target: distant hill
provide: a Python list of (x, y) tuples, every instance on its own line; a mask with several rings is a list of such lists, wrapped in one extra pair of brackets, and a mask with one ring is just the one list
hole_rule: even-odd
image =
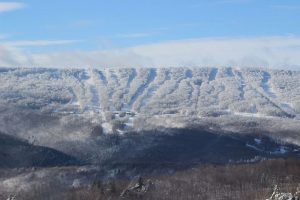
[(72, 157), (53, 149), (45, 147), (31, 145), (26, 142), (10, 136), (0, 133), (0, 168), (9, 168), (32, 167), (48, 167), (61, 166), (74, 165), (78, 165), (81, 163), (73, 157)]

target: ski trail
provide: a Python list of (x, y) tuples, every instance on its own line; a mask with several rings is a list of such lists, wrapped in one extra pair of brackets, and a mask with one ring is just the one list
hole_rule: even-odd
[(186, 84), (191, 88), (191, 90), (188, 94), (188, 98), (187, 98), (189, 101), (189, 107), (190, 107), (194, 104), (193, 100), (193, 96), (196, 90), (195, 83), (194, 85), (193, 78), (193, 74), (192, 70), (189, 69), (185, 71)]
[(136, 78), (137, 74), (136, 69), (132, 69), (132, 73), (129, 75), (127, 84), (127, 88), (129, 88), (133, 80)]
[(295, 118), (295, 115), (291, 113), (290, 113), (283, 108), (282, 107), (282, 106), (274, 101), (268, 96), (264, 93), (259, 91), (260, 90), (255, 89), (255, 91), (261, 95), (261, 96), (267, 100), (275, 107), (283, 112), (286, 117), (291, 118)]
[(289, 113), (295, 117), (297, 117), (296, 111), (295, 111), (289, 103), (282, 103), (281, 102), (280, 107), (288, 113)]
[(192, 81), (186, 81), (186, 84), (191, 88), (191, 92), (188, 93), (189, 105), (190, 108), (193, 104), (196, 104), (192, 101), (193, 97), (194, 92), (195, 94), (196, 88), (193, 86), (195, 85), (190, 82)]
[(106, 111), (110, 109), (109, 106), (108, 100), (108, 96), (107, 87), (106, 87), (108, 82), (106, 77), (103, 72), (104, 71), (94, 70), (94, 74), (93, 74), (94, 79), (93, 80), (96, 91), (98, 94), (99, 108), (100, 106), (101, 111)]
[(128, 104), (128, 107), (131, 111), (133, 108), (133, 104), (135, 103), (139, 96), (141, 96), (144, 92), (145, 90), (149, 85), (155, 78), (157, 74), (156, 73), (156, 69), (150, 69), (148, 75), (146, 82), (139, 87), (133, 95), (130, 100)]
[(262, 83), (261, 85), (265, 93), (271, 98), (277, 98), (277, 96), (274, 91), (270, 86), (270, 82), (271, 76), (268, 72), (263, 71), (263, 76)]
[(87, 109), (93, 112), (96, 112), (100, 107), (100, 99), (99, 94), (95, 85), (94, 75), (93, 74), (93, 70), (91, 69), (89, 69), (85, 71), (86, 76), (88, 77), (85, 82), (86, 87), (89, 91), (90, 95), (91, 95), (89, 99), (90, 99), (90, 101), (87, 106), (88, 107)]
[(267, 95), (263, 95), (278, 108), (285, 113), (287, 117), (294, 118), (295, 118), (295, 112), (288, 103), (276, 102), (280, 100), (277, 99), (277, 95), (270, 85), (270, 81), (271, 77), (270, 73), (263, 71), (263, 76), (262, 83), (261, 85), (264, 91), (264, 93)]
[[(167, 79), (167, 73), (169, 72), (165, 72), (165, 75), (163, 79), (159, 81), (155, 85), (156, 80), (158, 79), (159, 75), (158, 76), (157, 74), (155, 79), (148, 88), (146, 95), (142, 98), (140, 107), (139, 110), (142, 107), (146, 107), (149, 103), (153, 97), (154, 96), (155, 96), (159, 88), (164, 84)], [(158, 72), (161, 73), (161, 71)]]
[(189, 78), (193, 78), (193, 74), (192, 70), (188, 69), (187, 71), (186, 69), (185, 76), (185, 77)]
[(103, 72), (102, 71), (98, 71), (99, 77), (99, 78), (103, 83), (103, 84), (107, 85), (108, 83), (107, 79)]
[(86, 108), (87, 101), (86, 96), (86, 92), (85, 82), (88, 78), (85, 72), (85, 70), (77, 70), (70, 73), (71, 82), (72, 81), (74, 85), (72, 88), (72, 90), (74, 94), (74, 98), (72, 101), (74, 104), (79, 106), (80, 110), (80, 112), (84, 112)]
[(109, 97), (110, 110), (115, 111), (120, 109), (115, 109), (119, 106), (117, 106), (119, 100), (116, 98), (117, 92), (120, 87), (120, 82), (117, 71), (114, 69), (109, 70), (109, 72), (110, 77), (108, 84), (109, 90), (109, 94), (108, 99)]
[(244, 100), (245, 98), (245, 90), (246, 84), (243, 76), (241, 71), (237, 70), (236, 69), (233, 73), (233, 75), (238, 82), (239, 82), (239, 86), (240, 96), (241, 100)]
[[(128, 96), (131, 86), (132, 82), (134, 81), (137, 76), (137, 72), (135, 68), (130, 69), (131, 72), (130, 73), (128, 76), (128, 79), (126, 85), (120, 95), (123, 99), (127, 94)], [(121, 105), (121, 110), (128, 110), (128, 107), (124, 101), (122, 107)]]
[(208, 79), (209, 83), (211, 81), (214, 81), (216, 78), (218, 72), (218, 68), (213, 68), (210, 73)]
[[(160, 99), (163, 99), (172, 94), (177, 90), (181, 82), (186, 79), (185, 74), (186, 76), (186, 71), (183, 75), (182, 74), (179, 78), (177, 72), (171, 72), (171, 76), (165, 81), (167, 85), (168, 85), (172, 86), (167, 88), (168, 92), (164, 91), (160, 97)], [(174, 75), (172, 78), (172, 74), (177, 74), (174, 78)]]
[(234, 73), (232, 67), (229, 67), (225, 69), (225, 74), (229, 77), (234, 77)]

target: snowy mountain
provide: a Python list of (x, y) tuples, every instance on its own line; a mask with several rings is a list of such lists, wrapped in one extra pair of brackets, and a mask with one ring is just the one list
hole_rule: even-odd
[(300, 71), (295, 71), (236, 68), (227, 68), (129, 68), (83, 69), (55, 69), (35, 68), (29, 69), (11, 68), (1, 68), (0, 73), (0, 105), (1, 110), (0, 123), (1, 131), (17, 137), (32, 141), (38, 144), (57, 148), (58, 143), (65, 141), (84, 141), (92, 135), (96, 136), (103, 133), (117, 133), (122, 134), (132, 131), (151, 130), (165, 128), (201, 127), (205, 129), (225, 132), (266, 133), (277, 139), (300, 145), (300, 137), (298, 133), (300, 129)]
[(112, 113), (117, 117), (123, 116), (122, 111), (128, 117), (128, 121), (133, 120), (134, 116), (181, 116), (214, 117), (222, 115), (232, 115), (252, 117), (281, 117), (293, 119), (299, 119), (300, 109), (300, 72), (271, 70), (227, 68), (160, 68), (114, 69), (59, 69), (4, 69), (0, 69), (0, 100), (2, 104), (21, 107), (46, 112), (81, 115), (94, 114), (103, 122), (107, 121), (105, 113)]
[[(96, 175), (104, 178), (133, 176), (148, 171), (165, 170), (161, 165), (173, 166), (189, 167), (203, 163), (233, 163), (256, 162), (263, 159), (274, 158), (300, 157), (300, 71), (227, 68), (138, 68), (126, 69), (122, 68), (98, 69), (49, 69), (39, 68), (25, 69), (1, 68), (0, 73), (0, 152), (0, 160), (4, 163), (2, 167), (36, 167), (67, 166), (72, 163), (76, 165), (87, 164), (87, 167), (65, 169), (70, 181), (61, 184), (71, 187), (76, 176), (86, 185)], [(25, 175), (1, 180), (0, 187), (8, 191), (15, 191), (21, 185), (25, 186), (39, 180), (32, 179), (24, 171)], [(44, 169), (45, 176), (52, 177), (52, 169)], [(92, 176), (87, 178), (86, 173)], [(81, 174), (81, 170), (87, 171)], [(70, 169), (75, 170), (69, 173)]]

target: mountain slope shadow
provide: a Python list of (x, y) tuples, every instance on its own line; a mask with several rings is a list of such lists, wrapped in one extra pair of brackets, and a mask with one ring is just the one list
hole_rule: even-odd
[(77, 165), (81, 165), (82, 163), (73, 157), (53, 149), (47, 147), (37, 146), (30, 144), (25, 141), (19, 139), (2, 133), (0, 133), (0, 168), (7, 168), (30, 167), (47, 167), (62, 166)]
[[(281, 144), (276, 142), (270, 138), (262, 136), (252, 135), (224, 134), (218, 134), (196, 129), (173, 129), (169, 131), (173, 134), (167, 134), (162, 132), (138, 134), (139, 136), (127, 136), (132, 137), (131, 140), (136, 140), (135, 145), (125, 146), (121, 147), (118, 152), (113, 155), (111, 160), (114, 165), (124, 165), (139, 168), (155, 168), (163, 166), (180, 168), (183, 167), (185, 168), (200, 164), (210, 163), (215, 164), (241, 163), (252, 162), (267, 158), (286, 158), (290, 157), (295, 158), (300, 158), (300, 147), (288, 144)], [(149, 139), (143, 139), (145, 140), (152, 140), (154, 144), (143, 149), (143, 143), (139, 140), (140, 134)]]

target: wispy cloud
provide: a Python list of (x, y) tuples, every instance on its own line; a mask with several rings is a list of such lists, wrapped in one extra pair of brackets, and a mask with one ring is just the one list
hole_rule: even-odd
[(0, 13), (3, 12), (7, 12), (21, 9), (25, 8), (27, 5), (23, 3), (13, 2), (0, 2)]
[(257, 38), (212, 38), (175, 41), (158, 44), (135, 47), (132, 51), (141, 56), (149, 58), (152, 62), (150, 65), (163, 67), (164, 66), (230, 66), (253, 67), (294, 68), (300, 69), (300, 58), (296, 55), (300, 53), (300, 37), (261, 37)]
[(32, 60), (31, 59), (31, 55), (27, 54), (19, 49), (7, 46), (1, 45), (0, 43), (0, 66), (8, 67), (27, 66), (33, 66), (34, 61)]
[(61, 23), (51, 24), (47, 24), (43, 26), (44, 29), (48, 31), (61, 31), (79, 29), (84, 29), (89, 28), (95, 25), (94, 21), (90, 20), (74, 20), (76, 21), (72, 21), (65, 23), (59, 24)]
[(39, 46), (45, 46), (62, 45), (66, 45), (80, 42), (80, 40), (21, 40), (19, 41), (11, 41), (3, 43), (3, 45), (7, 46), (18, 47), (22, 47)]
[(3, 34), (0, 34), (0, 40), (3, 40), (7, 38), (7, 35)]
[(134, 66), (139, 67), (171, 67), (194, 66), (228, 66), (251, 67), (264, 67), (300, 70), (300, 37), (294, 36), (289, 36), (285, 37), (272, 37), (250, 38), (216, 38), (198, 39), (175, 41), (166, 42), (149, 45), (145, 45), (122, 49), (117, 49), (106, 51), (75, 51), (47, 53), (40, 54), (38, 53), (26, 54), (16, 47), (10, 48), (0, 45), (0, 65), (11, 66), (23, 66), (30, 67), (34, 66), (53, 67), (83, 67), (87, 66), (94, 67), (130, 67)]
[(131, 33), (117, 34), (116, 37), (121, 38), (137, 38), (150, 37), (158, 34), (158, 32), (141, 32), (139, 33)]

